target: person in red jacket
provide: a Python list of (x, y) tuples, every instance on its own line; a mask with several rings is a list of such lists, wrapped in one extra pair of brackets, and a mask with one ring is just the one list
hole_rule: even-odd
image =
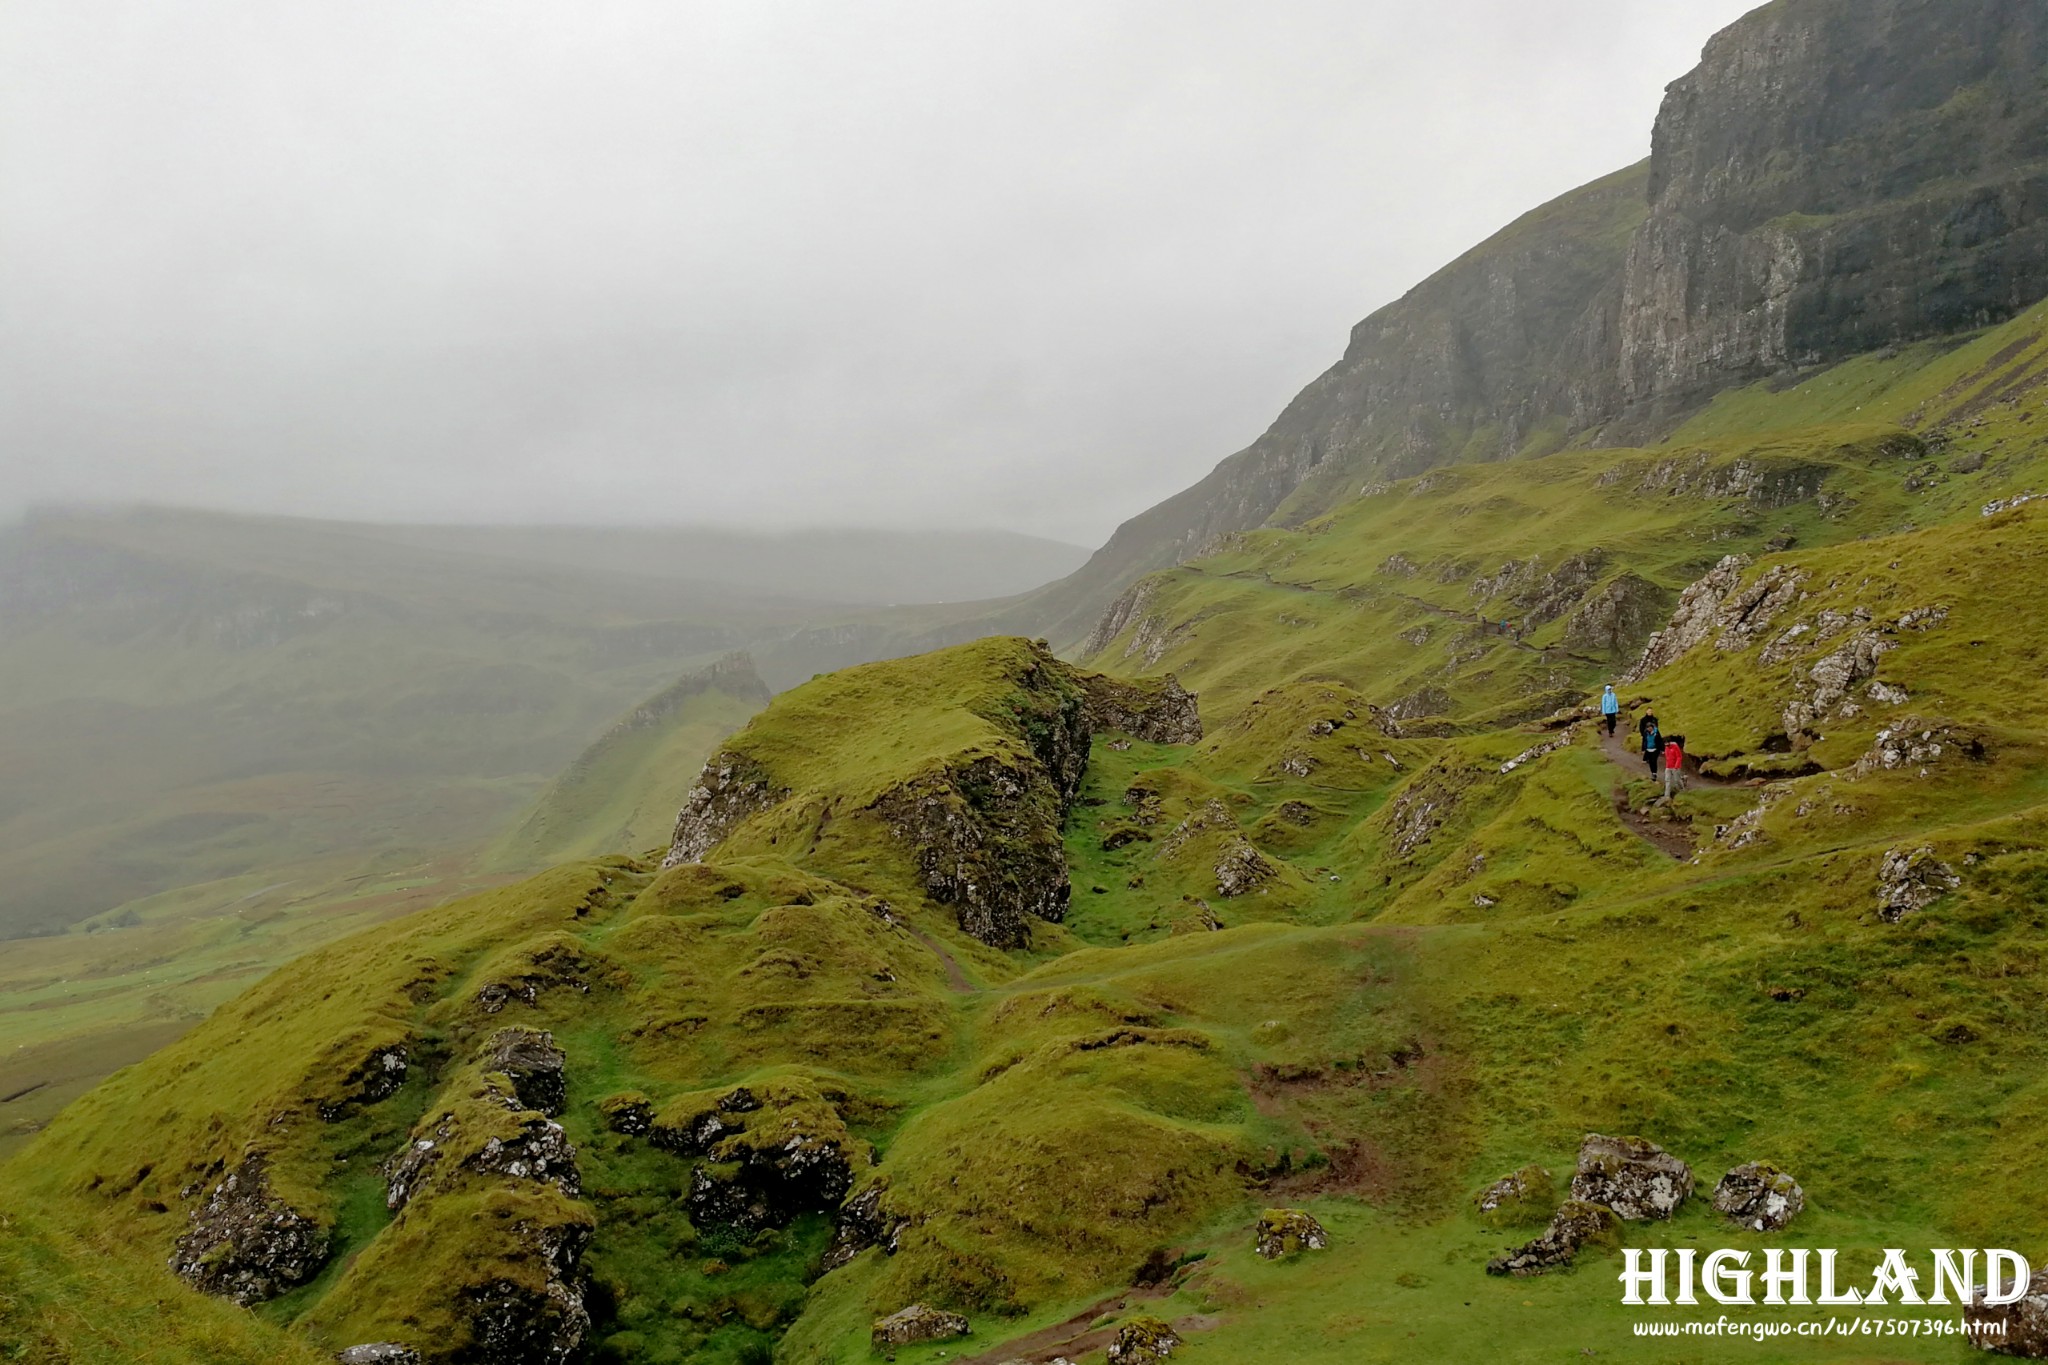
[(1662, 757), (1662, 767), (1664, 782), (1664, 794), (1668, 800), (1685, 787), (1684, 770), (1684, 738), (1680, 736), (1667, 737)]

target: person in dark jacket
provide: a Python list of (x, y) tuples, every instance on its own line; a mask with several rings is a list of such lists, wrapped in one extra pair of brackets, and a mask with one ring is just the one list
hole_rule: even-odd
[(1639, 722), (1639, 732), (1644, 760), (1652, 778), (1657, 777), (1661, 756), (1662, 739), (1659, 721), (1654, 712), (1648, 712)]

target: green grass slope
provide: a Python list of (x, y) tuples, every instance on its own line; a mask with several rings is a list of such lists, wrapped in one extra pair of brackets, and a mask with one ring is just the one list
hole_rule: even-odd
[[(228, 1174), (260, 1169), (268, 1193), (326, 1245), (310, 1276), (257, 1303), (246, 1320), (323, 1350), (390, 1338), (450, 1361), (485, 1348), (480, 1303), (579, 1303), (593, 1361), (1102, 1361), (1118, 1324), (1152, 1316), (1177, 1325), (1183, 1361), (1968, 1360), (1957, 1337), (1891, 1335), (1848, 1357), (1837, 1340), (1635, 1337), (1633, 1324), (1717, 1319), (1721, 1306), (1624, 1309), (1611, 1247), (1534, 1280), (1488, 1277), (1486, 1260), (1538, 1228), (1480, 1216), (1473, 1194), (1530, 1162), (1567, 1177), (1584, 1133), (1641, 1134), (1689, 1162), (1704, 1191), (1739, 1162), (1770, 1160), (1798, 1177), (1810, 1204), (1782, 1233), (1732, 1228), (1695, 1197), (1669, 1222), (1627, 1225), (1629, 1246), (1840, 1247), (1845, 1279), (1864, 1284), (1883, 1247), (2006, 1246), (2048, 1260), (2048, 1213), (2033, 1195), (2048, 1063), (2048, 715), (2038, 693), (2048, 642), (2048, 504), (2011, 501), (2048, 483), (2029, 399), (2048, 347), (2040, 312), (1955, 347), (1860, 360), (1786, 390), (1732, 395), (1673, 445), (1448, 469), (1364, 494), (1299, 530), (1258, 532), (1138, 586), (1105, 620), (1088, 663), (1199, 691), (1202, 736), (1121, 731), (1103, 699), (1168, 698), (1002, 638), (826, 676), (783, 695), (721, 745), (689, 796), (671, 867), (622, 856), (579, 861), (308, 954), (75, 1104), (0, 1174), (0, 1205), (31, 1219), (52, 1266), (26, 1301), (47, 1325), (90, 1283), (64, 1253), (85, 1238), (123, 1248), (121, 1275), (157, 1274)], [(1605, 678), (1687, 736), (1702, 771), (1670, 802), (1595, 732), (1587, 706)], [(546, 1029), (563, 1055), (560, 1112), (497, 1062), (507, 1028)], [(1302, 1207), (1330, 1229), (1331, 1248), (1269, 1263), (1253, 1254), (1254, 1221), (1266, 1207)], [(968, 1316), (969, 1340), (874, 1349), (874, 1319), (919, 1302)], [(218, 1311), (178, 1288), (179, 1332), (220, 1331)], [(370, 1087), (393, 1048), (408, 1060), (396, 1088)], [(1882, 1315), (1954, 1320), (1952, 1305)]]

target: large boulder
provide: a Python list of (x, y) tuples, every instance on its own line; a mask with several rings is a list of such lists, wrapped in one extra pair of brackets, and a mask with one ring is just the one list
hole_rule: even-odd
[(1137, 1316), (1121, 1324), (1107, 1351), (1108, 1365), (1145, 1365), (1166, 1359), (1183, 1343), (1169, 1325), (1156, 1317)]
[(1523, 1246), (1494, 1258), (1486, 1265), (1487, 1273), (1499, 1276), (1528, 1277), (1569, 1266), (1586, 1245), (1615, 1241), (1618, 1223), (1615, 1213), (1603, 1205), (1573, 1199), (1560, 1206), (1543, 1233)]
[(273, 1193), (264, 1156), (257, 1153), (248, 1157), (216, 1183), (202, 1206), (191, 1213), (191, 1228), (177, 1240), (170, 1265), (176, 1274), (197, 1289), (244, 1306), (271, 1299), (311, 1279), (325, 1260), (330, 1245), (326, 1230)]
[(1623, 1220), (1668, 1219), (1694, 1190), (1694, 1179), (1687, 1164), (1640, 1137), (1613, 1138), (1592, 1133), (1583, 1140), (1571, 1189), (1573, 1199), (1607, 1207)]
[[(1968, 1340), (1982, 1350), (2015, 1358), (2048, 1359), (2048, 1266), (2033, 1274), (2025, 1295), (2010, 1303), (1993, 1305), (1983, 1302), (1988, 1287), (1980, 1285), (1973, 1290), (1972, 1299), (1963, 1316), (1966, 1327), (1974, 1329)], [(2009, 1290), (2009, 1282), (2000, 1287)]]
[(1266, 1259), (1277, 1259), (1297, 1250), (1325, 1250), (1329, 1243), (1328, 1234), (1319, 1221), (1305, 1211), (1290, 1209), (1268, 1209), (1258, 1219), (1255, 1249), (1258, 1255)]
[(886, 1317), (877, 1320), (872, 1324), (871, 1341), (876, 1348), (884, 1350), (895, 1347), (959, 1338), (969, 1334), (970, 1324), (966, 1317), (920, 1304), (912, 1304)]
[(1803, 1190), (1791, 1175), (1768, 1163), (1750, 1162), (1732, 1169), (1725, 1174), (1714, 1190), (1712, 1204), (1716, 1211), (1754, 1231), (1771, 1232), (1781, 1230), (1803, 1210), (1805, 1202)]

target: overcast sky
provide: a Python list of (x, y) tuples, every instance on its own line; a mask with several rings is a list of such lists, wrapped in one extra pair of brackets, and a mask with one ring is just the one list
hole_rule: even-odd
[(1339, 356), (1350, 325), (1530, 206), (1645, 155), (1659, 94), (1748, 0), (914, 0), (0, 0), (0, 516), (45, 501), (136, 499), (348, 518), (1001, 526), (1089, 544), (1256, 437), (1294, 392)]

